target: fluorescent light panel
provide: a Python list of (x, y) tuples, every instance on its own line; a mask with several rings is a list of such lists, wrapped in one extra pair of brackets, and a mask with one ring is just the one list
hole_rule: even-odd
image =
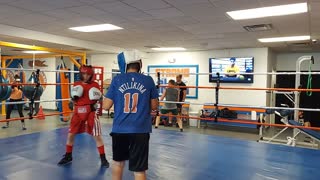
[(182, 47), (162, 47), (160, 48), (151, 48), (152, 50), (159, 51), (185, 51), (186, 49)]
[(258, 39), (259, 41), (264, 43), (275, 42), (282, 42), (293, 41), (297, 41), (310, 40), (310, 36), (291, 36), (287, 37), (282, 37), (266, 38)]
[(34, 54), (41, 54), (50, 53), (47, 51), (33, 51), (29, 50), (31, 51), (22, 51), (23, 53)]
[(96, 25), (82, 26), (77, 27), (74, 27), (68, 28), (75, 31), (86, 32), (94, 32), (107, 31), (118, 30), (123, 29), (123, 28), (110, 24), (100, 24)]
[(258, 18), (276, 16), (281, 16), (295, 14), (304, 13), (308, 11), (308, 8), (307, 3), (295, 3), (297, 4), (293, 4), (274, 6), (266, 7), (250, 9), (234, 11), (227, 12), (228, 15), (235, 20), (251, 19)]

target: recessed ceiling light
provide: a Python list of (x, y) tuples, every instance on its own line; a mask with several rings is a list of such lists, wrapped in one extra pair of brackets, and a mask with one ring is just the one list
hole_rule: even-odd
[(107, 31), (118, 30), (123, 29), (123, 28), (110, 24), (99, 24), (97, 25), (81, 26), (77, 27), (73, 27), (69, 28), (69, 29), (82, 32), (92, 32)]
[(308, 8), (307, 3), (295, 3), (297, 4), (293, 4), (274, 6), (266, 7), (250, 9), (233, 11), (227, 12), (228, 15), (235, 20), (251, 19), (258, 18), (275, 16), (279, 16), (295, 14), (304, 13), (308, 11)]
[(291, 41), (295, 41), (310, 40), (310, 36), (291, 36), (287, 37), (282, 37), (266, 38), (258, 39), (259, 41), (264, 43), (273, 42), (282, 42)]
[(51, 52), (45, 51), (22, 51), (23, 53), (34, 54), (42, 54), (49, 53)]
[(185, 51), (186, 49), (182, 47), (162, 47), (160, 48), (151, 48), (152, 50), (159, 51)]

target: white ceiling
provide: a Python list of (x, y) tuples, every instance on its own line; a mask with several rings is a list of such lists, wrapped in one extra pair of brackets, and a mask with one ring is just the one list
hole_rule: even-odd
[[(304, 35), (310, 35), (316, 39), (320, 39), (320, 0), (0, 0), (0, 24), (12, 26), (56, 35), (69, 37), (122, 48), (132, 48), (147, 51), (151, 50), (144, 46), (182, 46), (190, 50), (198, 50), (253, 47), (260, 47), (269, 46), (276, 50), (281, 51), (310, 50), (316, 51), (320, 50), (319, 45), (315, 44), (304, 45), (300, 46), (283, 43), (263, 44), (258, 42), (256, 38), (261, 38), (277, 36)], [(308, 2), (310, 11), (308, 13), (288, 16), (239, 21), (235, 21), (226, 16), (226, 12), (232, 10), (236, 10), (302, 2)], [(110, 23), (124, 28), (124, 30), (107, 32), (85, 33), (74, 32), (67, 28), (74, 26), (91, 25), (101, 23)], [(271, 23), (274, 29), (270, 31), (258, 32), (248, 32), (242, 27), (248, 25), (260, 24), (263, 23)], [(41, 42), (36, 41), (37, 45), (41, 45)], [(43, 43), (48, 46), (52, 45)], [(63, 48), (71, 48), (67, 46)]]

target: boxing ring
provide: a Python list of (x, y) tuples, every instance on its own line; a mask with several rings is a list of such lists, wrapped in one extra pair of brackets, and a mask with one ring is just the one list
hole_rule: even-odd
[[(267, 179), (271, 180), (284, 179), (319, 179), (320, 175), (319, 169), (320, 151), (289, 146), (274, 144), (268, 144), (214, 136), (155, 129), (151, 135), (150, 146), (148, 179), (252, 179)], [(0, 179), (107, 179), (111, 179), (111, 170), (102, 168), (97, 160), (99, 157), (93, 140), (89, 135), (83, 134), (77, 136), (73, 153), (74, 157), (73, 163), (65, 167), (58, 167), (57, 163), (65, 149), (65, 142), (68, 131), (67, 127), (51, 131), (29, 134), (0, 140)], [(299, 87), (293, 88), (270, 88), (221, 86), (219, 81), (213, 86), (186, 86), (186, 88), (194, 88), (214, 90), (215, 94), (213, 103), (207, 104), (192, 102), (188, 105), (203, 105), (212, 106), (212, 110), (217, 112), (212, 115), (200, 116), (181, 115), (176, 117), (216, 123), (235, 123), (259, 126), (260, 140), (264, 138), (263, 130), (267, 127), (272, 127), (288, 129), (293, 129), (292, 137), (293, 139), (301, 133), (311, 137), (316, 141), (320, 141), (319, 127), (305, 127), (296, 120), (298, 111), (320, 111), (320, 109), (300, 108), (296, 103), (294, 107), (275, 107), (232, 104), (224, 104), (219, 101), (219, 91), (237, 90), (242, 91), (267, 91), (271, 92), (292, 91), (297, 99), (301, 92), (320, 92), (320, 89), (304, 89)], [(289, 120), (282, 124), (277, 124), (260, 120), (245, 120), (237, 118), (231, 120), (219, 117), (218, 112), (223, 108), (245, 109), (249, 111), (256, 111), (263, 115), (268, 110), (287, 110), (294, 111), (294, 120)], [(111, 161), (111, 139), (109, 135), (111, 127), (106, 124), (103, 128), (103, 138), (105, 142), (107, 158)], [(28, 83), (18, 84), (22, 86), (42, 86), (73, 85), (73, 83)], [(306, 74), (299, 69), (294, 73), (271, 73), (267, 72), (257, 73), (243, 73), (249, 75), (274, 75), (281, 74), (288, 75), (293, 74), (297, 75)], [(35, 100), (33, 97), (30, 101), (15, 102), (15, 104), (20, 103), (51, 102), (70, 101), (70, 99), (57, 99)], [(18, 121), (24, 119), (40, 118), (31, 114), (29, 117), (5, 119), (0, 119), (0, 122)], [(47, 114), (41, 116), (56, 116), (72, 113), (72, 110)], [(133, 179), (132, 173), (125, 169), (124, 179)], [(60, 73), (65, 72), (75, 73), (79, 71), (41, 70), (43, 71)], [(168, 87), (159, 83), (160, 73), (156, 73), (157, 87)], [(22, 70), (18, 68), (6, 68), (2, 61), (2, 70)], [(208, 75), (208, 73), (190, 73), (190, 75)], [(11, 86), (8, 82), (1, 82), (1, 86)], [(71, 54), (77, 56), (81, 55), (83, 61), (86, 54)], [(155, 113), (151, 115), (169, 116), (171, 115)], [(308, 56), (303, 58), (309, 61), (313, 58)], [(35, 69), (23, 69), (23, 71), (35, 71)], [(161, 103), (180, 103), (176, 102), (162, 101)], [(2, 105), (7, 105), (11, 102), (3, 102)], [(76, 62), (72, 55), (70, 60)], [(320, 74), (318, 71), (311, 74)], [(56, 53), (61, 52), (55, 49)], [(272, 143), (269, 139), (268, 143)]]
[[(282, 179), (298, 180), (302, 179), (315, 180), (320, 177), (320, 173), (318, 169), (320, 168), (320, 151), (308, 149), (290, 147), (286, 146), (260, 143), (208, 135), (203, 135), (165, 130), (153, 130), (150, 141), (149, 168), (147, 173), (148, 179), (167, 179), (186, 180), (209, 179), (221, 180), (230, 179), (268, 179), (273, 180)], [(64, 179), (111, 179), (111, 170), (100, 167), (98, 160), (99, 156), (96, 151), (94, 141), (89, 135), (83, 134), (76, 137), (74, 152), (74, 157), (73, 163), (65, 167), (60, 167), (56, 165), (57, 161), (64, 152), (65, 141), (67, 134), (67, 128), (57, 129), (57, 130), (26, 135), (4, 139), (0, 139), (0, 179), (28, 179), (39, 180), (44, 178), (49, 180)], [(111, 139), (108, 133), (112, 130), (110, 126), (105, 125), (103, 128), (103, 136), (106, 146), (107, 159), (111, 159)], [(133, 179), (132, 174), (126, 167), (123, 179)]]

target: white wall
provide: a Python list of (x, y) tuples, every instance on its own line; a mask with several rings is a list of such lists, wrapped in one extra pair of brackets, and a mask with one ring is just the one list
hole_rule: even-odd
[[(199, 65), (199, 72), (205, 73), (209, 73), (209, 58), (216, 57), (239, 57), (252, 56), (255, 58), (254, 67), (254, 71), (259, 72), (267, 70), (267, 64), (268, 48), (256, 48), (254, 49), (243, 49), (221, 50), (190, 52), (166, 53), (149, 53), (148, 58), (143, 62), (146, 66), (144, 66), (144, 71), (147, 73), (147, 65), (167, 65), (169, 59), (176, 59), (176, 64), (187, 65), (185, 64), (195, 65)], [(254, 105), (260, 106), (261, 105), (266, 105), (266, 93), (263, 91), (244, 91), (224, 90), (220, 90), (219, 103), (231, 104)], [(186, 101), (201, 103), (215, 103), (215, 91), (206, 89), (199, 89), (198, 99), (194, 100), (188, 100)], [(254, 84), (231, 84), (229, 83), (221, 84), (221, 86), (227, 86), (250, 87), (267, 87), (267, 81), (266, 77), (262, 76), (254, 76)], [(215, 83), (209, 83), (209, 79), (208, 75), (199, 75), (199, 86), (215, 86)], [(202, 106), (191, 106), (191, 111), (196, 111)]]
[[(278, 71), (295, 71), (296, 69), (296, 61), (297, 61), (299, 57), (307, 55), (313, 55), (315, 60), (315, 64), (313, 65), (312, 66), (312, 70), (320, 70), (320, 53), (280, 53), (279, 55), (278, 53), (276, 60), (277, 58), (276, 69)], [(308, 70), (309, 66), (309, 63), (306, 62), (302, 64), (301, 69), (301, 70), (305, 71)]]
[[(148, 65), (170, 65), (167, 60), (175, 58), (177, 62), (173, 65), (199, 65), (199, 72), (208, 73), (209, 71), (209, 58), (216, 57), (237, 57), (252, 56), (255, 58), (254, 67), (254, 72), (266, 72), (268, 69), (268, 48), (252, 48), (250, 49), (243, 49), (221, 50), (191, 52), (159, 53), (148, 53), (144, 55), (143, 62), (143, 71), (147, 72)], [(220, 103), (249, 105), (266, 106), (267, 99), (265, 91), (244, 91), (222, 90), (221, 89), (219, 99)], [(104, 66), (106, 71), (110, 72), (113, 68), (118, 69), (117, 63), (113, 63), (116, 59), (116, 54), (102, 54), (100, 55), (91, 55), (92, 64), (95, 65)], [(215, 90), (199, 89), (198, 99), (193, 100), (187, 99), (187, 101), (201, 103), (215, 103)], [(222, 84), (222, 86), (254, 87), (267, 87), (267, 76), (254, 76), (254, 84)], [(201, 75), (199, 78), (199, 86), (214, 86), (214, 83), (209, 83), (209, 79), (208, 75)], [(191, 111), (198, 111), (201, 106), (191, 106)], [(108, 73), (104, 76), (108, 77)]]
[[(120, 69), (118, 68), (117, 59), (117, 54), (99, 54), (95, 55), (91, 55), (91, 64), (94, 66), (104, 66), (104, 71), (109, 72), (111, 72), (113, 68), (114, 69)], [(111, 73), (104, 73), (104, 79), (111, 79), (112, 76)]]

